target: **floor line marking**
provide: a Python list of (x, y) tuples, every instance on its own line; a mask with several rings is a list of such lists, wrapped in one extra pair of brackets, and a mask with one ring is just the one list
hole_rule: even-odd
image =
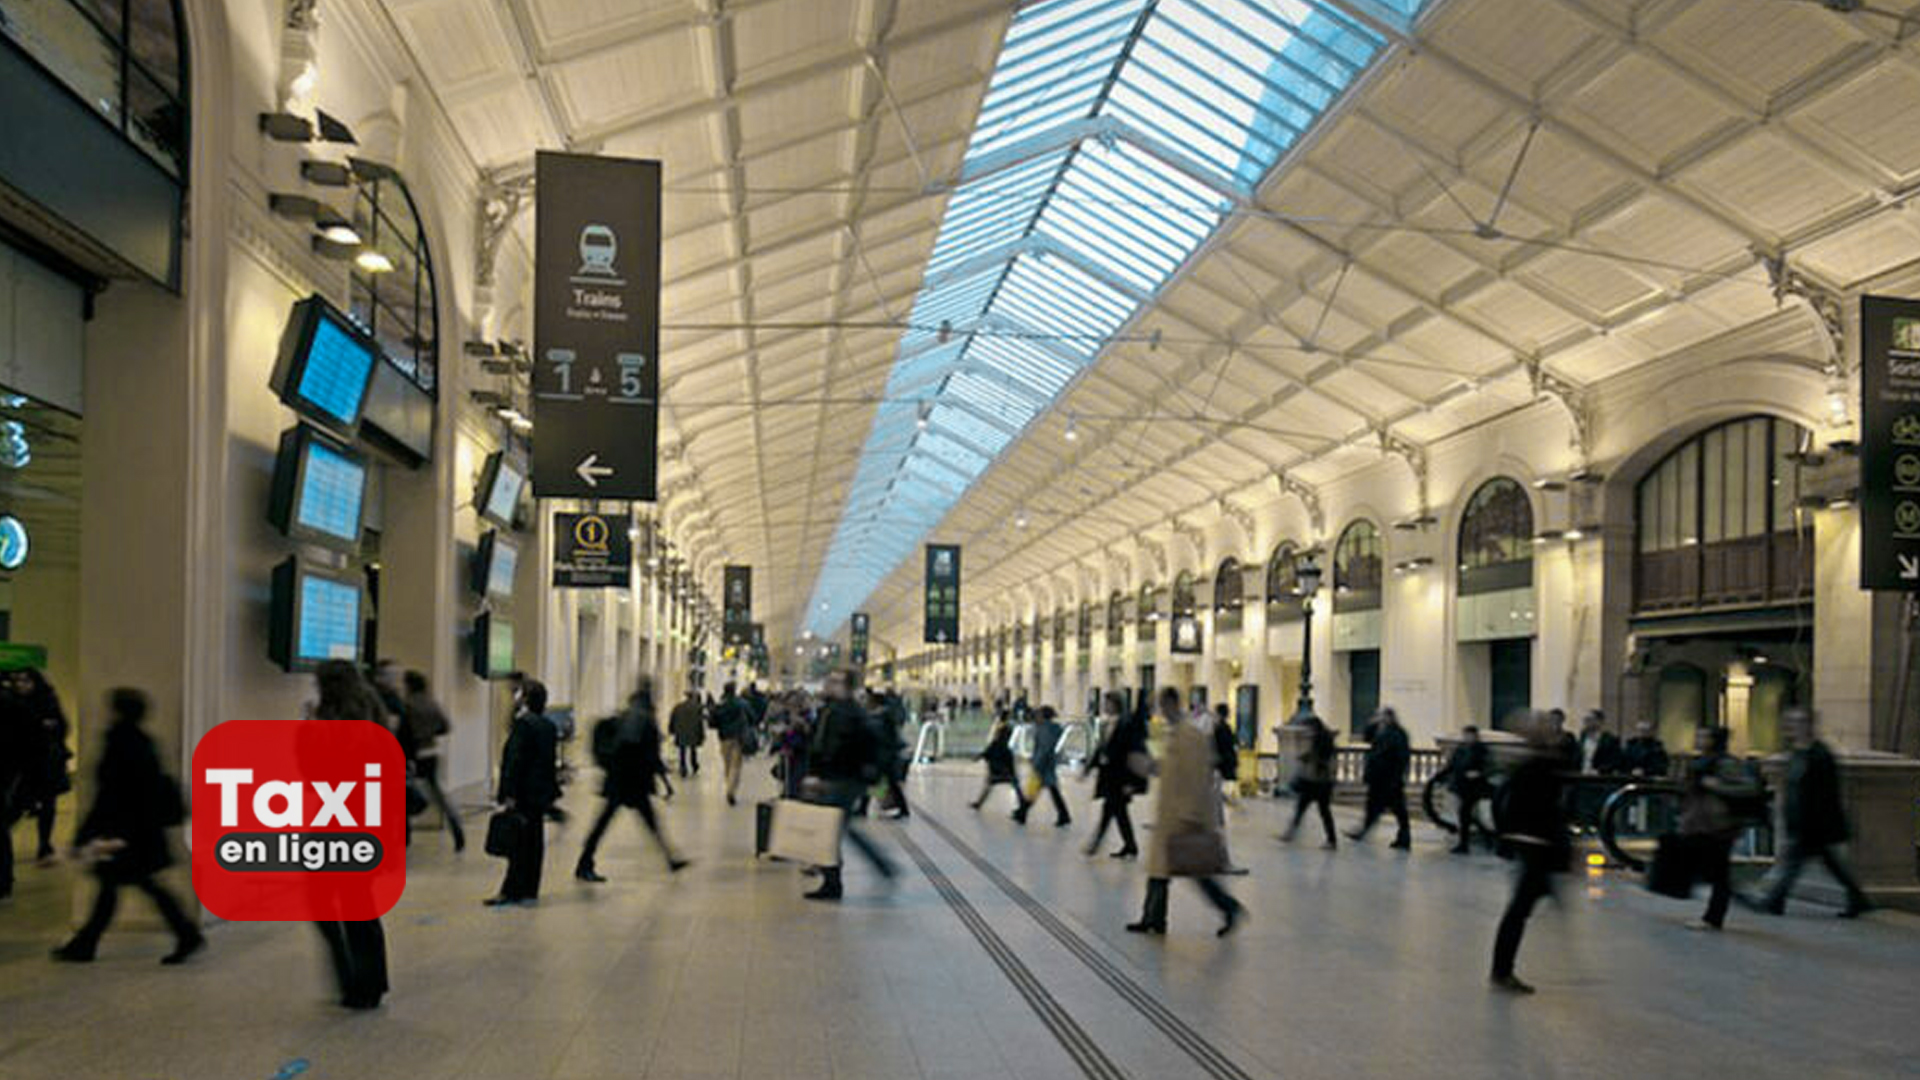
[(1090, 1080), (1129, 1080), (1127, 1073), (1111, 1059), (1061, 1005), (924, 850), (903, 832), (897, 835), (899, 843), (933, 885), (936, 891), (1012, 984), (1043, 1024)]
[(931, 814), (922, 811), (916, 815), (1062, 945), (1216, 1080), (1254, 1080), (1249, 1074), (1206, 1037), (1165, 1006), (1041, 903)]

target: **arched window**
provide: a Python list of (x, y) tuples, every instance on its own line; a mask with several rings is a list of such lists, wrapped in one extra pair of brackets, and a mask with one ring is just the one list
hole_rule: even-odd
[(1175, 615), (1192, 615), (1196, 609), (1195, 580), (1191, 571), (1182, 570), (1176, 577), (1173, 587), (1171, 613)]
[(1304, 616), (1304, 603), (1298, 591), (1297, 572), (1302, 556), (1291, 542), (1281, 542), (1272, 552), (1266, 568), (1266, 600), (1269, 625), (1281, 621), (1297, 621)]
[(1810, 597), (1812, 589), (1812, 523), (1798, 511), (1800, 467), (1791, 457), (1807, 438), (1805, 430), (1786, 420), (1757, 415), (1724, 423), (1693, 436), (1652, 467), (1636, 486), (1635, 609), (1644, 613), (1786, 602)]
[(358, 184), (352, 224), (364, 247), (352, 265), (349, 294), (351, 315), (379, 341), (391, 364), (427, 393), (437, 394), (438, 337), (435, 280), (425, 232), (409, 190), (398, 174), (379, 166), (364, 166), (374, 175)]
[(1482, 484), (1469, 498), (1462, 516), (1459, 535), (1458, 592), (1462, 596), (1527, 587), (1532, 584), (1534, 522), (1530, 500), (1523, 486), (1508, 477), (1496, 477)]
[(189, 111), (185, 29), (176, 0), (42, 0), (38, 3), (8, 4), (0, 12), (0, 33), (19, 45), (57, 79), (175, 178), (185, 178)]
[(1110, 594), (1107, 603), (1106, 641), (1109, 646), (1118, 646), (1124, 644), (1124, 629), (1126, 624), (1125, 595), (1116, 589)]
[(1077, 647), (1082, 656), (1086, 655), (1091, 648), (1093, 621), (1093, 606), (1090, 601), (1084, 601), (1080, 605), (1076, 629)]
[(1065, 647), (1070, 613), (1068, 609), (1060, 608), (1055, 611), (1052, 621), (1052, 638), (1053, 654), (1057, 658), (1063, 655)]
[(1137, 596), (1135, 612), (1135, 626), (1145, 629), (1157, 616), (1157, 590), (1151, 582), (1142, 585)]
[(1378, 528), (1368, 519), (1359, 519), (1348, 525), (1339, 538), (1335, 551), (1333, 580), (1335, 612), (1375, 610), (1381, 606), (1382, 567), (1382, 545)]
[(1213, 598), (1215, 632), (1239, 630), (1243, 620), (1244, 576), (1241, 564), (1238, 559), (1230, 556), (1220, 563), (1215, 574)]

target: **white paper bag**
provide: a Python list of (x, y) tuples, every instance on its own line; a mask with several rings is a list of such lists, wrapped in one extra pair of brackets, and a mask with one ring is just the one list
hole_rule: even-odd
[(767, 853), (777, 858), (815, 866), (837, 866), (840, 861), (840, 838), (845, 811), (837, 807), (814, 804), (791, 799), (781, 799), (774, 804)]

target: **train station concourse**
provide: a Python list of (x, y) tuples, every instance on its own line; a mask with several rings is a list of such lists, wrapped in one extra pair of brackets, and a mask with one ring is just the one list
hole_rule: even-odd
[(1920, 3), (1915, 0), (0, 0), (0, 1080), (812, 1078), (1920, 1077)]

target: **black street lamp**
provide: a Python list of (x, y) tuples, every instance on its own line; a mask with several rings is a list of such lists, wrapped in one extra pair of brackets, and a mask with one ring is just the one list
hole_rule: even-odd
[(1291, 723), (1302, 723), (1314, 715), (1312, 696), (1312, 639), (1313, 599), (1321, 583), (1322, 571), (1310, 553), (1296, 566), (1296, 592), (1302, 597), (1303, 623), (1303, 645), (1298, 702)]

